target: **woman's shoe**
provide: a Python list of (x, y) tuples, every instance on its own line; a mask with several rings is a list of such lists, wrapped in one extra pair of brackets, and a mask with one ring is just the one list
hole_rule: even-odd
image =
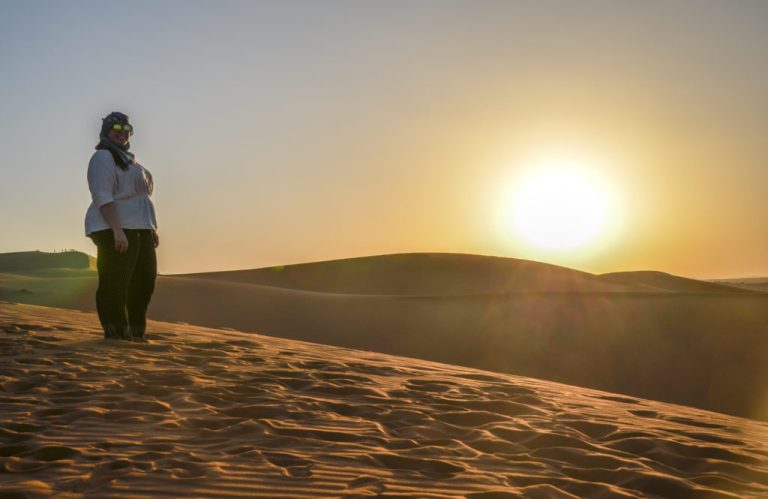
[(104, 340), (125, 340), (129, 341), (132, 340), (132, 337), (130, 329), (127, 325), (118, 325), (113, 324), (104, 326)]
[(134, 342), (148, 342), (144, 337), (145, 327), (135, 326), (131, 326), (131, 330), (132, 338)]
[(103, 327), (104, 331), (104, 340), (114, 340), (121, 339), (122, 335), (119, 329), (119, 326), (113, 325), (106, 325)]
[(132, 333), (130, 326), (123, 326), (122, 331), (122, 336), (120, 339), (127, 341), (132, 341), (133, 338)]

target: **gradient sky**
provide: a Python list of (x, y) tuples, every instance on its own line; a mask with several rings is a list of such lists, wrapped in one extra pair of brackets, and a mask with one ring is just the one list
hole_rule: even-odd
[[(698, 278), (767, 276), (768, 265), (768, 1), (485, 1), (131, 1), (0, 1), (0, 252), (72, 248), (95, 254), (95, 248), (83, 233), (83, 216), (90, 201), (85, 174), (103, 116), (116, 109), (129, 114), (136, 128), (131, 149), (155, 177), (161, 273), (239, 269), (386, 253), (447, 251), (516, 257), (549, 262), (591, 272), (653, 269)], [(616, 223), (609, 235), (584, 250), (560, 253), (540, 251), (521, 242), (499, 214), (514, 193), (516, 179), (539, 158), (554, 154), (575, 157), (610, 189)]]

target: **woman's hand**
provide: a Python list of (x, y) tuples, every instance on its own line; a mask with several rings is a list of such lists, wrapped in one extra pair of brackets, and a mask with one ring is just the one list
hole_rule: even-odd
[(159, 236), (158, 236), (156, 231), (154, 229), (152, 232), (152, 237), (154, 246), (156, 249), (159, 245)]
[(113, 229), (114, 238), (115, 244), (115, 248), (118, 253), (125, 253), (128, 248), (128, 241), (126, 236), (123, 230), (119, 229), (115, 230)]
[(115, 250), (119, 253), (125, 253), (128, 248), (128, 240), (123, 230), (120, 225), (119, 218), (113, 201), (109, 203), (102, 205), (99, 209), (104, 219), (112, 230), (114, 237), (114, 243)]

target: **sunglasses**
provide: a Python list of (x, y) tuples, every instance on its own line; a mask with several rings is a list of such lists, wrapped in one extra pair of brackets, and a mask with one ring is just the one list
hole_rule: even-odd
[(132, 125), (128, 124), (113, 124), (111, 128), (112, 130), (117, 131), (125, 131), (131, 133), (133, 133), (133, 129)]

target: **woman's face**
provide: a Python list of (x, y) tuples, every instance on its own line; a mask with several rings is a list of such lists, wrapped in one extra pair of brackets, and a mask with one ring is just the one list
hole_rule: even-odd
[(107, 135), (110, 140), (121, 146), (127, 144), (130, 138), (129, 132), (124, 130), (109, 130)]

